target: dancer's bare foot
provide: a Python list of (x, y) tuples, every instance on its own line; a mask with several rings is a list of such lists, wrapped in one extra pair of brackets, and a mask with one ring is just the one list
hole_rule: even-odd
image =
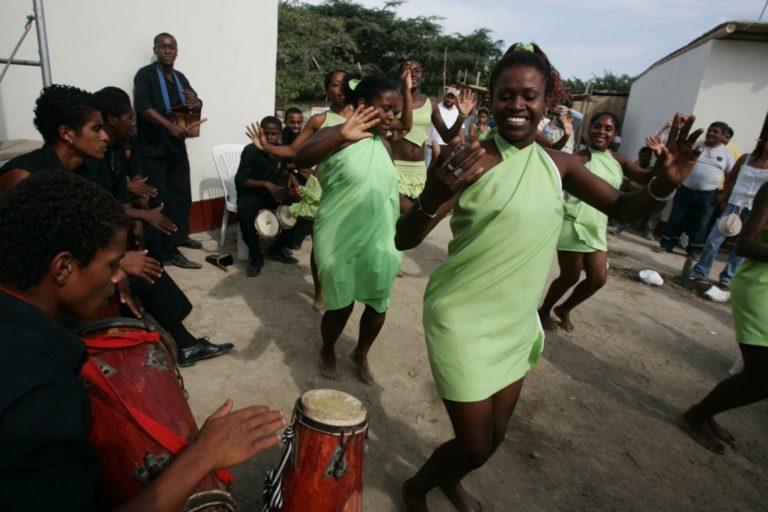
[(324, 311), (324, 303), (323, 299), (321, 295), (317, 296), (315, 296), (313, 300), (313, 310), (318, 313), (323, 313)]
[(483, 508), (480, 502), (466, 490), (460, 482), (456, 483), (456, 484), (440, 486), (440, 488), (443, 493), (459, 512), (481, 512)]
[(735, 436), (729, 431), (716, 422), (714, 418), (710, 418), (708, 422), (708, 426), (716, 438), (721, 441), (731, 446), (731, 447), (735, 447), (736, 441)]
[(707, 421), (701, 422), (695, 422), (690, 419), (691, 413), (691, 408), (679, 417), (678, 422), (678, 426), (699, 444), (711, 451), (718, 454), (723, 454), (725, 448), (723, 444), (718, 440), (710, 429)]
[(367, 355), (355, 350), (349, 353), (349, 357), (356, 366), (358, 378), (364, 383), (370, 385), (374, 384), (374, 380), (371, 374), (367, 359)]
[(573, 332), (574, 326), (570, 319), (570, 311), (564, 310), (561, 306), (557, 306), (553, 308), (553, 310), (560, 320), (559, 324), (562, 328), (568, 332)]
[(408, 479), (403, 484), (401, 490), (402, 497), (405, 505), (405, 509), (409, 512), (429, 512), (427, 506), (426, 494), (418, 493), (414, 488), (412, 479)]
[(557, 330), (558, 324), (550, 315), (549, 313), (545, 313), (540, 309), (538, 312), (541, 324), (544, 330), (549, 331), (553, 331)]
[(331, 348), (329, 351), (322, 347), (320, 354), (321, 357), (320, 366), (321, 377), (331, 380), (338, 380), (338, 375), (335, 351)]

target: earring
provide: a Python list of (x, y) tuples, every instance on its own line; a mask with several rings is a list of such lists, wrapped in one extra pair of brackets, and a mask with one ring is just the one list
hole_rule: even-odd
[(66, 139), (66, 143), (68, 147), (72, 147), (73, 143), (74, 142), (70, 139)]

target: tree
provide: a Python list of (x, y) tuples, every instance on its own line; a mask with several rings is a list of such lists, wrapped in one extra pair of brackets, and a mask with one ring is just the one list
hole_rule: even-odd
[(629, 93), (634, 78), (626, 74), (617, 75), (606, 69), (601, 77), (593, 74), (591, 79), (587, 81), (574, 77), (564, 80), (566, 88), (570, 94), (574, 94), (586, 92), (587, 84), (592, 83), (591, 91)]

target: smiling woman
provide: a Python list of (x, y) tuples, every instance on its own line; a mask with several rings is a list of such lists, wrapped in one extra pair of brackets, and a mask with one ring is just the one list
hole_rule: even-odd
[(563, 221), (562, 190), (605, 212), (625, 219), (640, 215), (655, 206), (654, 196), (667, 194), (689, 174), (698, 154), (691, 148), (699, 132), (688, 135), (693, 119), (677, 114), (665, 149), (665, 167), (657, 169), (658, 181), (652, 194), (648, 188), (622, 196), (616, 188), (588, 170), (577, 157), (541, 147), (533, 141), (546, 105), (554, 105), (563, 93), (559, 75), (537, 44), (519, 43), (513, 45), (493, 69), (491, 82), (492, 110), (498, 129), (494, 137), (458, 152), (452, 143), (430, 167), (424, 191), (411, 208), (397, 221), (396, 246), (404, 250), (419, 244), (440, 219), (448, 204), (454, 209), (451, 225), (454, 237), (449, 246), (447, 260), (433, 271), (424, 298), (424, 329), (432, 371), (456, 436), (436, 449), (419, 471), (403, 484), (403, 497), (408, 511), (427, 511), (426, 494), (438, 485), (458, 510), (481, 510), (481, 504), (463, 488), (461, 481), (468, 473), (484, 464), (504, 439), (507, 425), (519, 397), (526, 372), (538, 362), (544, 337), (537, 314), (537, 304), (543, 291)]

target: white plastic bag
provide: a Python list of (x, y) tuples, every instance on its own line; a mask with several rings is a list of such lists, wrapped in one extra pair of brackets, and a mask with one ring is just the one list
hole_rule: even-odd
[(649, 284), (655, 286), (662, 286), (664, 282), (663, 279), (657, 271), (647, 269), (639, 272), (640, 280), (644, 283)]

